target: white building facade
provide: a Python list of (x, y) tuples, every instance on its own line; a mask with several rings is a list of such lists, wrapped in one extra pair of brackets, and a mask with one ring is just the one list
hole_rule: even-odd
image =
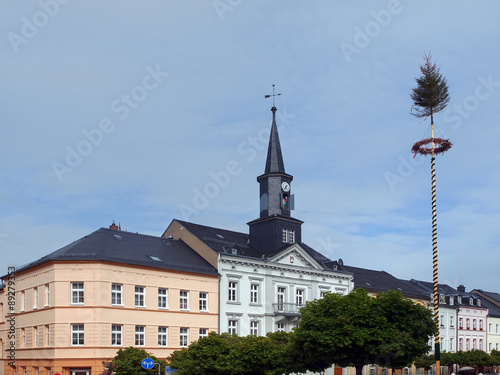
[(323, 297), (326, 292), (342, 295), (349, 293), (353, 287), (352, 275), (348, 273), (326, 270), (298, 244), (294, 244), (267, 260), (259, 261), (228, 255), (220, 255), (219, 271), (221, 275), (220, 284), (220, 332), (226, 332), (235, 333), (241, 336), (250, 335), (264, 335), (268, 332), (284, 331), (288, 332), (298, 324), (300, 317), (299, 309), (307, 302)]

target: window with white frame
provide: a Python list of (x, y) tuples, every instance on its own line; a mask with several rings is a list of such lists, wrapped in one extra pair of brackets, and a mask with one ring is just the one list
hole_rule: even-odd
[(207, 312), (208, 310), (208, 293), (206, 292), (199, 292), (199, 311), (202, 312)]
[(488, 351), (491, 352), (492, 348), (493, 348), (492, 343), (489, 343), (488, 346)]
[(440, 318), (440, 326), (441, 326), (443, 327), (445, 322), (444, 321), (444, 315), (441, 315)]
[(189, 332), (188, 328), (183, 327), (181, 328), (180, 329), (180, 347), (187, 347), (188, 345), (188, 336)]
[(463, 339), (461, 338), (459, 338), (459, 346), (458, 350), (461, 351), (463, 350)]
[(72, 346), (83, 346), (84, 344), (84, 324), (72, 324), (71, 327), (72, 342)]
[(285, 332), (285, 323), (277, 323), (277, 332)]
[(454, 298), (455, 297), (451, 296), (449, 298), (449, 303), (450, 305), (454, 305)]
[(476, 330), (476, 319), (474, 319), (473, 318), (472, 325), (473, 330)]
[(454, 340), (453, 337), (450, 338), (450, 343), (449, 350), (451, 353), (454, 349), (453, 344), (454, 344)]
[(180, 293), (180, 309), (183, 310), (188, 310), (189, 308), (189, 292), (186, 290), (181, 290)]
[(144, 346), (145, 344), (145, 326), (135, 326), (135, 346)]
[(478, 349), (481, 350), (483, 350), (483, 339), (479, 339), (479, 345)]
[(38, 287), (36, 287), (33, 289), (34, 295), (34, 300), (33, 309), (37, 309), (38, 307)]
[(259, 303), (259, 284), (255, 283), (252, 283), (250, 286), (250, 303), (255, 304)]
[(496, 324), (496, 332), (497, 334), (500, 333), (500, 325), (498, 324)]
[(74, 304), (84, 304), (84, 283), (82, 282), (72, 282), (71, 285), (71, 292), (72, 298), (71, 303)]
[(250, 335), (254, 336), (258, 336), (259, 334), (259, 322), (257, 321), (254, 320), (250, 321)]
[(49, 284), (45, 284), (45, 306), (49, 306), (50, 304), (50, 291)]
[(459, 318), (459, 328), (462, 329), (463, 329), (463, 318)]
[(444, 294), (440, 294), (439, 297), (439, 303), (445, 303), (445, 296)]
[(25, 293), (23, 290), (21, 293), (21, 311), (25, 311), (26, 304)]
[(470, 339), (466, 339), (466, 349), (465, 349), (466, 351), (470, 350)]
[(467, 330), (470, 329), (470, 319), (467, 318), (466, 321), (466, 328)]
[(472, 344), (472, 348), (473, 350), (477, 349), (476, 342), (477, 344), (477, 340), (475, 339), (473, 339)]
[(112, 284), (111, 287), (111, 304), (114, 305), (122, 306), (123, 304), (123, 285), (121, 284)]
[(228, 322), (228, 333), (231, 334), (238, 334), (238, 321), (234, 319), (229, 319)]
[(122, 344), (122, 325), (115, 325), (113, 324), (111, 328), (111, 345), (114, 346), (121, 346)]
[(296, 292), (296, 302), (297, 306), (301, 306), (304, 305), (304, 296), (305, 292), (304, 289), (297, 289)]
[(450, 327), (452, 327), (453, 329), (454, 325), (454, 317), (452, 314), (450, 317)]
[(45, 325), (45, 346), (50, 346), (50, 327), (49, 325)]
[(481, 306), (481, 299), (477, 299), (477, 304), (476, 302), (477, 306)]
[(238, 300), (238, 282), (236, 281), (229, 281), (228, 286), (228, 301), (233, 302), (237, 302)]
[(461, 296), (457, 296), (457, 300), (458, 304), (462, 304), (462, 297)]
[(294, 243), (295, 241), (295, 232), (293, 229), (283, 228), (282, 231), (282, 242), (285, 243)]
[(36, 347), (38, 346), (38, 327), (34, 327), (33, 330), (33, 346)]
[(206, 328), (200, 328), (199, 331), (199, 337), (200, 339), (208, 336), (208, 329)]
[(488, 326), (488, 332), (491, 333), (492, 333), (492, 323), (489, 323)]
[(481, 330), (482, 332), (483, 328), (483, 320), (480, 319), (479, 322), (479, 330)]
[(158, 308), (163, 309), (168, 309), (168, 289), (166, 288), (158, 288)]
[(278, 287), (277, 290), (277, 304), (278, 302), (277, 310), (280, 311), (284, 311), (284, 306), (286, 302), (286, 288), (284, 287)]
[(158, 329), (158, 346), (167, 346), (168, 331), (167, 327), (161, 326), (159, 326)]
[(135, 286), (135, 307), (145, 307), (145, 303), (146, 289), (144, 286)]

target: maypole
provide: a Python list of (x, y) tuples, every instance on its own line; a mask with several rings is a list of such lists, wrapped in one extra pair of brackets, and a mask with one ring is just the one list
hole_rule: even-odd
[[(433, 115), (446, 107), (449, 101), (448, 88), (447, 89), (446, 79), (442, 77), (436, 65), (431, 62), (431, 55), (429, 54), (424, 56), (425, 65), (419, 67), (423, 76), (416, 79), (417, 87), (412, 90), (411, 97), (413, 101), (412, 113), (415, 107), (414, 116), (426, 118), (430, 116), (431, 122), (431, 138), (416, 142), (412, 148), (413, 154), (431, 155), (431, 182), (432, 204), (432, 233), (433, 255), (433, 288), (434, 310), (434, 320), (436, 328), (435, 339), (435, 347), (436, 375), (440, 375), (440, 349), (439, 326), (439, 312), (438, 275), (437, 238), (436, 192), (435, 165), (435, 156), (446, 151), (452, 147), (452, 143), (447, 140), (435, 137)], [(430, 148), (426, 146), (430, 144)]]

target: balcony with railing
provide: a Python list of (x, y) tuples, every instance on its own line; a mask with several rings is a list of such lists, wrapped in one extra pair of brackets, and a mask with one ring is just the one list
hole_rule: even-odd
[(276, 315), (300, 316), (300, 311), (299, 313), (300, 308), (304, 307), (305, 305), (306, 304), (290, 303), (273, 303), (273, 308), (275, 316)]

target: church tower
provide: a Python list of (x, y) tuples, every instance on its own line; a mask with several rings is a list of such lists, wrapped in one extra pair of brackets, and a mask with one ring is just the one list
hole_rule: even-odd
[(291, 183), (294, 177), (286, 173), (283, 160), (276, 121), (276, 113), (277, 109), (274, 105), (271, 109), (273, 116), (266, 163), (264, 174), (257, 177), (257, 180), (260, 185), (260, 217), (248, 223), (249, 227), (249, 233), (250, 245), (267, 254), (273, 253), (280, 249), (288, 246), (292, 244), (301, 242), (301, 224), (304, 222), (291, 217), (291, 212), (294, 208), (294, 198), (291, 188)]

